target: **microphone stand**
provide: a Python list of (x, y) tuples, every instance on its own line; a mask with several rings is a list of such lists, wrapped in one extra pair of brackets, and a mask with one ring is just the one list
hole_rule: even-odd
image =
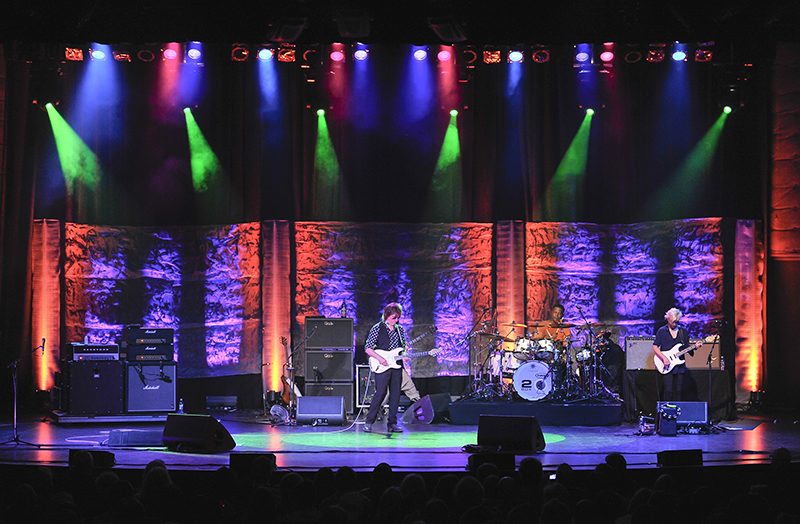
[[(712, 417), (712, 372), (713, 352), (719, 338), (719, 329), (722, 325), (719, 321), (717, 324), (717, 333), (712, 342), (710, 350), (707, 357), (708, 375), (708, 427), (712, 428), (716, 426)], [(722, 348), (720, 344), (720, 354)]]
[(13, 435), (11, 439), (1, 443), (0, 445), (4, 445), (12, 443), (17, 444), (24, 444), (41, 448), (41, 445), (21, 440), (18, 430), (18, 384), (17, 377), (18, 365), (25, 356), (31, 355), (37, 351), (40, 350), (44, 351), (44, 340), (42, 345), (38, 346), (28, 353), (18, 358), (6, 367), (12, 369), (12, 380), (14, 391), (13, 414)]

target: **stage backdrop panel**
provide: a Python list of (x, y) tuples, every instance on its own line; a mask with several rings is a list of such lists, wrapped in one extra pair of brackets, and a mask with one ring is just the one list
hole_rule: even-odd
[(65, 341), (115, 342), (120, 340), (125, 326), (133, 324), (174, 329), (179, 376), (188, 378), (218, 376), (260, 372), (261, 322), (260, 224), (254, 223), (207, 227), (179, 227), (167, 228), (95, 226), (67, 223), (65, 227)]
[(554, 303), (565, 305), (565, 321), (574, 323), (597, 322), (601, 324), (595, 331), (607, 329), (612, 332), (612, 339), (621, 347), (625, 347), (625, 336), (653, 336), (658, 328), (665, 323), (663, 317), (668, 308), (679, 307), (685, 315), (682, 321), (694, 339), (715, 333), (713, 320), (723, 318), (723, 275), (724, 271), (723, 220), (715, 218), (618, 225), (571, 223), (528, 223), (526, 241), (527, 323), (549, 318), (549, 311)]
[(468, 375), (469, 343), (463, 339), (485, 307), (492, 305), (492, 224), (457, 223), (453, 224), (364, 224), (329, 222), (298, 222), (296, 226), (297, 273), (295, 299), (294, 340), (302, 340), (305, 316), (339, 317), (343, 303), (348, 316), (354, 319), (354, 345), (363, 345), (370, 328), (379, 320), (384, 306), (390, 302), (399, 302), (404, 308), (401, 323), (412, 339), (435, 326), (439, 331), (415, 344), (416, 351), (427, 351), (435, 347), (443, 349), (437, 357), (420, 357), (410, 362), (412, 376)]

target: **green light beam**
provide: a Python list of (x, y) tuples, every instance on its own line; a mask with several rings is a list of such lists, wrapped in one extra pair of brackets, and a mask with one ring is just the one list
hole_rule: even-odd
[(702, 195), (701, 187), (704, 180), (704, 176), (711, 167), (718, 147), (720, 135), (729, 113), (722, 112), (714, 124), (697, 144), (650, 202), (643, 212), (647, 214), (656, 213), (655, 218), (678, 217), (688, 216), (695, 207), (698, 200)]
[(451, 117), (448, 125), (434, 172), (431, 181), (426, 214), (427, 220), (435, 222), (446, 222), (457, 221), (461, 219), (462, 181), (462, 161), (457, 122), (457, 111), (451, 111)]
[(578, 219), (577, 214), (582, 205), (583, 195), (583, 185), (586, 172), (589, 144), (589, 138), (592, 118), (594, 111), (587, 111), (581, 125), (564, 155), (554, 175), (549, 184), (544, 197), (544, 214), (545, 220), (558, 221), (574, 221)]
[(208, 190), (212, 183), (216, 181), (220, 175), (221, 168), (218, 158), (206, 140), (193, 115), (190, 108), (184, 108), (191, 158), (190, 160), (193, 186), (196, 192), (204, 192)]
[(314, 165), (314, 215), (317, 220), (345, 220), (349, 215), (340, 164), (331, 140), (324, 111), (320, 115), (318, 111), (318, 123)]
[(102, 170), (97, 156), (70, 126), (51, 103), (47, 103), (46, 108), (53, 132), (60, 163), (69, 195), (73, 195), (75, 183), (79, 181), (90, 188), (94, 188), (102, 177)]

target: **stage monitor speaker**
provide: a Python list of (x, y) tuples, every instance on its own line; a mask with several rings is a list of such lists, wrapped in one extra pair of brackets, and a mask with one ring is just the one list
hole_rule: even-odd
[(108, 447), (161, 447), (163, 443), (162, 439), (163, 431), (153, 430), (138, 430), (123, 429), (119, 430), (111, 430), (109, 434)]
[(676, 421), (678, 426), (695, 425), (704, 425), (708, 423), (708, 402), (665, 401), (658, 401), (657, 406), (656, 413), (661, 412), (663, 406), (668, 404), (676, 406), (679, 410)]
[(703, 453), (701, 449), (690, 449), (688, 450), (674, 450), (662, 451), (657, 453), (657, 462), (659, 466), (666, 467), (703, 466)]
[(237, 445), (226, 428), (218, 421), (209, 415), (191, 414), (168, 414), (162, 438), (163, 444), (173, 451), (194, 451), (221, 452), (231, 450)]
[(531, 416), (487, 415), (481, 414), (479, 419), (478, 436), (478, 446), (496, 447), (501, 451), (532, 451), (537, 452), (545, 449), (545, 441), (541, 428), (536, 418)]
[(351, 382), (354, 376), (353, 359), (353, 352), (344, 350), (322, 351), (314, 350), (306, 351), (305, 378), (306, 382), (329, 382), (344, 381)]
[(152, 363), (130, 362), (127, 365), (127, 382), (126, 411), (130, 413), (139, 412), (176, 412), (176, 388), (177, 370), (175, 362)]
[(305, 317), (305, 332), (307, 336), (313, 332), (305, 342), (305, 349), (353, 349), (354, 341), (353, 318), (346, 318)]
[(345, 404), (344, 397), (340, 396), (302, 396), (297, 399), (296, 423), (304, 425), (343, 425), (345, 421)]
[(67, 411), (72, 415), (116, 415), (124, 413), (124, 396), (123, 361), (72, 361), (65, 363), (66, 369), (63, 375), (64, 380)]
[(406, 409), (402, 417), (403, 424), (430, 424), (433, 422), (442, 422), (446, 421), (449, 414), (449, 406), (451, 399), (449, 394), (436, 394), (432, 395), (427, 395), (421, 398)]

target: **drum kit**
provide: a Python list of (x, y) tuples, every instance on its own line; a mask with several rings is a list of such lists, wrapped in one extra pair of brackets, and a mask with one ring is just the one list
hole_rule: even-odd
[[(479, 399), (505, 399), (511, 401), (517, 397), (529, 401), (552, 400), (562, 402), (570, 402), (602, 397), (619, 399), (619, 395), (610, 390), (600, 377), (611, 375), (603, 363), (603, 355), (611, 348), (610, 331), (603, 330), (596, 334), (594, 328), (603, 327), (598, 324), (547, 323), (530, 325), (513, 323), (499, 324), (510, 329), (509, 334), (504, 336), (498, 333), (477, 332), (481, 344), (476, 354), (483, 356), (476, 360), (472, 388), (466, 398)], [(513, 336), (519, 329), (535, 331), (519, 336)]]

